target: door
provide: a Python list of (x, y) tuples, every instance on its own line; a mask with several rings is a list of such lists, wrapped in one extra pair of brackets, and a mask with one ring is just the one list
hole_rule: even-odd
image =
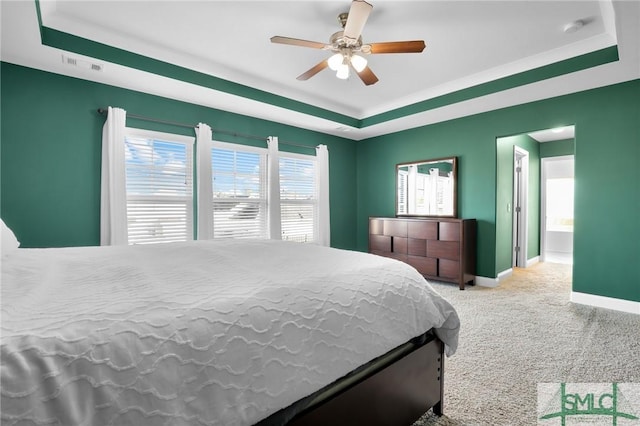
[(514, 178), (513, 191), (513, 223), (512, 266), (527, 267), (528, 221), (527, 209), (528, 205), (528, 184), (529, 152), (517, 146), (514, 146), (514, 170), (513, 174)]

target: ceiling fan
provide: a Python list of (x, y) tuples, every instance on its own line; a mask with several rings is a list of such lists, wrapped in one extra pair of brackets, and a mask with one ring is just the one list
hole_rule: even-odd
[(366, 85), (371, 85), (377, 82), (378, 78), (367, 65), (367, 60), (361, 55), (391, 53), (419, 53), (424, 50), (425, 44), (423, 40), (371, 43), (363, 44), (361, 34), (364, 26), (373, 8), (372, 5), (363, 0), (353, 0), (349, 12), (341, 14), (337, 17), (344, 30), (333, 33), (328, 44), (312, 41), (280, 36), (275, 36), (270, 39), (272, 43), (285, 44), (331, 51), (335, 54), (322, 61), (296, 78), (300, 81), (307, 80), (328, 67), (335, 71), (338, 78), (347, 79), (352, 68)]

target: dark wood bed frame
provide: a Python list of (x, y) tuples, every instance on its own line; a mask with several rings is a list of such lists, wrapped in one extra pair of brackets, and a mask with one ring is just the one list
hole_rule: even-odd
[(443, 411), (443, 402), (444, 344), (430, 331), (420, 343), (398, 355), (381, 363), (377, 363), (368, 371), (348, 375), (334, 383), (314, 397), (310, 397), (306, 407), (293, 416), (290, 421), (279, 420), (274, 423), (267, 421), (266, 424), (284, 424), (294, 426), (314, 426), (341, 425), (350, 426), (364, 424), (368, 426), (379, 425), (411, 425), (431, 408), (436, 415), (441, 415)]

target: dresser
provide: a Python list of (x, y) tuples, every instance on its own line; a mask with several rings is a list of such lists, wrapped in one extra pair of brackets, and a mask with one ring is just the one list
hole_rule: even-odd
[(408, 263), (429, 279), (456, 283), (462, 291), (467, 283), (474, 284), (476, 261), (476, 219), (430, 218), (401, 218), (369, 217), (369, 252), (378, 255), (394, 258)]

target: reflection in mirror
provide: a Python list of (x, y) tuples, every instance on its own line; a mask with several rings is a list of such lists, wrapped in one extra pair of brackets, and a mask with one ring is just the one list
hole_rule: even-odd
[(396, 214), (411, 216), (438, 216), (457, 217), (456, 187), (457, 171), (456, 157), (445, 158), (398, 164), (396, 168), (397, 190), (397, 203)]

